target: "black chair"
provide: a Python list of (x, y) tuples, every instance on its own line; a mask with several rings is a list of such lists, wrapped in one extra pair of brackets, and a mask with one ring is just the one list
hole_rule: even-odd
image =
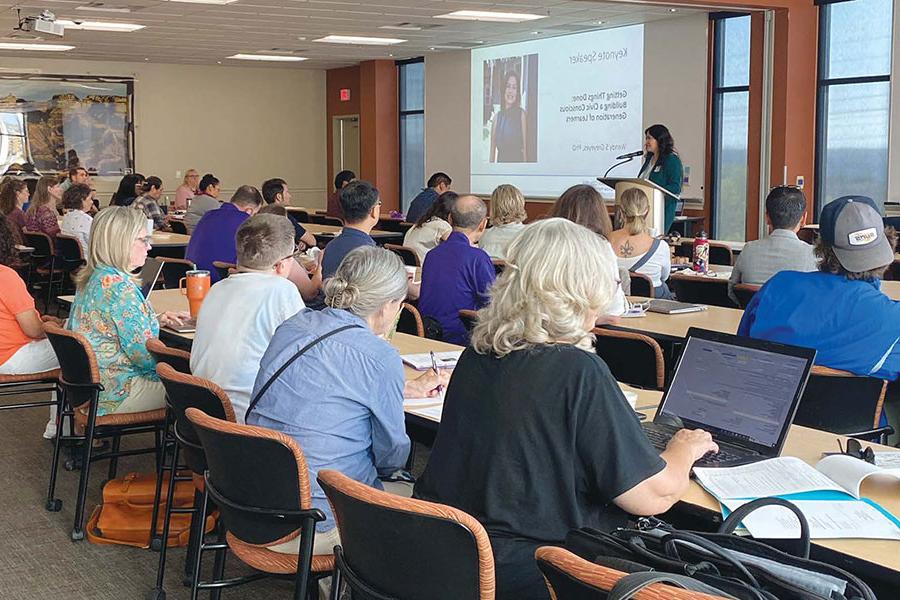
[(812, 229), (806, 228), (802, 228), (797, 232), (798, 239), (799, 239), (811, 245), (815, 245), (818, 237), (818, 231)]
[(399, 256), (403, 262), (405, 266), (421, 267), (421, 262), (419, 257), (415, 250), (409, 247), (392, 244), (385, 244), (384, 248), (393, 252)]
[(182, 221), (173, 219), (169, 221), (169, 226), (172, 232), (178, 234), (185, 235), (189, 235), (186, 225)]
[[(26, 374), (0, 374), (0, 398), (50, 392), (56, 392), (58, 388), (57, 383), (60, 373), (58, 368), (50, 371)], [(58, 398), (54, 400), (30, 400), (14, 404), (0, 404), (0, 412), (22, 408), (28, 408), (52, 406), (58, 406)], [(54, 319), (51, 317), (43, 317), (43, 319)]]
[[(81, 456), (81, 471), (71, 540), (76, 541), (83, 539), (84, 507), (89, 479), (91, 462), (109, 459), (108, 479), (115, 479), (119, 457), (155, 453), (158, 461), (161, 457), (161, 437), (165, 424), (165, 409), (133, 413), (114, 413), (98, 416), (99, 393), (103, 390), (96, 358), (92, 348), (84, 337), (77, 333), (62, 329), (53, 323), (44, 322), (44, 330), (59, 360), (61, 373), (59, 384), (61, 398), (57, 415), (57, 435), (55, 440), (46, 507), (48, 511), (59, 512), (63, 502), (55, 497), (56, 478), (62, 441), (83, 440)], [(155, 447), (121, 451), (120, 446), (121, 436), (148, 433), (154, 433)], [(75, 427), (84, 428), (84, 435), (64, 435), (61, 426), (65, 417), (71, 417)], [(111, 451), (93, 455), (94, 439), (112, 438)], [(66, 465), (67, 470), (74, 469), (75, 461)]]
[(27, 256), (30, 264), (29, 273), (27, 284), (30, 289), (36, 290), (36, 284), (46, 285), (46, 298), (43, 312), (48, 312), (52, 296), (52, 288), (55, 281), (62, 277), (62, 272), (56, 268), (56, 252), (53, 239), (45, 233), (25, 230), (22, 232), (24, 245), (35, 249)]
[(633, 296), (652, 298), (654, 297), (654, 289), (651, 278), (643, 274), (629, 271), (630, 287), (630, 295)]
[(470, 515), (453, 507), (392, 495), (355, 481), (337, 471), (321, 470), (317, 479), (327, 496), (338, 524), (341, 544), (335, 547), (335, 567), (332, 581), (331, 600), (338, 600), (342, 584), (348, 586), (353, 595), (380, 600), (398, 599), (409, 600), (488, 600), (494, 598), (495, 586), (494, 562), (490, 542), (484, 528)]
[(425, 331), (423, 321), (419, 312), (413, 305), (404, 302), (401, 307), (401, 311), (397, 325), (396, 331), (420, 337), (425, 337)]
[(873, 377), (857, 376), (847, 372), (814, 365), (796, 413), (794, 424), (884, 444), (894, 431), (891, 426), (879, 427), (886, 391), (887, 382)]
[(177, 289), (179, 286), (180, 279), (186, 277), (186, 272), (190, 270), (196, 270), (196, 265), (192, 262), (186, 259), (166, 257), (156, 257), (156, 259), (162, 263), (162, 269), (161, 273), (165, 289)]
[(63, 295), (66, 290), (65, 284), (67, 280), (72, 284), (70, 289), (74, 290), (75, 286), (71, 279), (74, 272), (81, 268), (86, 262), (81, 245), (77, 239), (73, 237), (60, 234), (55, 238), (55, 246), (57, 254), (56, 263), (55, 267), (61, 274), (59, 281), (59, 295)]
[(459, 311), (459, 317), (465, 328), (470, 336), (474, 328), (477, 323), (477, 311), (473, 310), (464, 309)]
[[(725, 243), (709, 240), (709, 264), (733, 266), (734, 262), (733, 252), (730, 246)], [(676, 251), (676, 255), (687, 257), (693, 259), (693, 241), (681, 241), (680, 251)]]
[(213, 266), (217, 271), (219, 276), (219, 280), (224, 280), (230, 275), (232, 270), (237, 268), (237, 265), (221, 261), (213, 261)]
[[(151, 521), (152, 531), (151, 548), (160, 552), (155, 591), (155, 598), (164, 597), (164, 579), (168, 545), (162, 542), (168, 539), (172, 514), (191, 514), (191, 524), (184, 571), (185, 582), (189, 584), (197, 580), (199, 576), (195, 571), (200, 564), (201, 540), (206, 528), (205, 519), (199, 519), (200, 506), (204, 499), (200, 483), (207, 467), (205, 454), (192, 424), (185, 416), (185, 410), (192, 407), (214, 417), (235, 423), (235, 413), (227, 394), (212, 382), (192, 375), (177, 368), (174, 363), (163, 362), (181, 351), (166, 348), (164, 352), (159, 353), (157, 373), (166, 389), (168, 416), (172, 426), (166, 442), (171, 448), (171, 459), (160, 463), (157, 475), (157, 484)], [(173, 498), (177, 481), (193, 481), (195, 485), (194, 502), (190, 508), (173, 507), (172, 502), (167, 502), (163, 522), (162, 532), (157, 536), (158, 512), (163, 481), (168, 483), (166, 498)], [(180, 465), (181, 460), (192, 475), (179, 474)], [(149, 350), (153, 341), (156, 348), (160, 342), (150, 339), (147, 344)]]
[[(323, 512), (312, 507), (308, 467), (302, 451), (292, 437), (270, 429), (237, 424), (212, 417), (195, 408), (188, 408), (184, 413), (192, 424), (201, 443), (208, 465), (204, 479), (205, 494), (214, 501), (219, 510), (226, 529), (227, 544), (201, 544), (196, 560), (195, 574), (199, 572), (199, 562), (203, 548), (215, 549), (221, 553), (229, 549), (243, 562), (261, 572), (244, 577), (221, 581), (224, 569), (224, 554), (217, 558), (213, 573), (216, 581), (200, 584), (196, 577), (192, 587), (192, 598), (196, 598), (198, 589), (222, 589), (271, 575), (289, 576), (295, 581), (294, 600), (306, 600), (309, 588), (316, 580), (329, 574), (334, 566), (334, 555), (312, 555), (316, 523), (326, 520)], [(298, 531), (300, 536), (299, 553), (295, 555), (274, 552), (264, 545), (296, 537)], [(205, 500), (201, 504), (201, 524), (206, 519), (206, 504)]]
[(295, 220), (300, 223), (310, 223), (310, 216), (308, 212), (304, 210), (299, 210), (293, 209), (288, 211), (289, 214), (294, 217)]
[(735, 304), (728, 295), (727, 280), (723, 278), (717, 279), (692, 276), (680, 276), (676, 274), (669, 278), (668, 285), (678, 301), (703, 304), (731, 308), (736, 308)]
[(663, 390), (665, 383), (665, 368), (664, 357), (661, 347), (654, 339), (642, 334), (601, 328), (595, 328), (592, 332), (596, 337), (595, 350), (607, 365), (616, 380), (642, 389)]
[(734, 293), (738, 300), (741, 309), (745, 309), (761, 286), (756, 284), (746, 284), (742, 283), (734, 286)]
[(343, 227), (344, 223), (341, 219), (335, 217), (331, 217), (323, 214), (313, 214), (309, 216), (309, 222), (314, 224), (334, 226), (339, 227)]
[(157, 362), (169, 365), (178, 372), (190, 375), (190, 352), (183, 350), (169, 347), (157, 338), (149, 338), (145, 345), (147, 349)]
[(404, 226), (406, 223), (400, 220), (388, 217), (382, 217), (379, 221), (375, 228), (379, 230), (398, 233), (405, 233), (409, 228)]

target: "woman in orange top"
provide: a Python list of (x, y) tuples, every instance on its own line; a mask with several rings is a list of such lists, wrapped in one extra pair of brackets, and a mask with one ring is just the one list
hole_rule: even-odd
[[(60, 368), (53, 348), (44, 333), (40, 316), (35, 307), (34, 300), (27, 290), (25, 283), (16, 271), (9, 266), (16, 262), (17, 255), (8, 221), (4, 216), (0, 216), (0, 288), (3, 292), (0, 296), (0, 374), (24, 374), (44, 372)], [(51, 418), (45, 429), (44, 438), (51, 439), (56, 435), (55, 410), (51, 410)]]

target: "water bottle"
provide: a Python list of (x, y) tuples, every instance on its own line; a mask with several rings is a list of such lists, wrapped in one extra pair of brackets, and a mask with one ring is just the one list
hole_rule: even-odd
[(708, 273), (709, 257), (709, 241), (705, 231), (701, 231), (700, 235), (694, 239), (693, 246), (693, 271), (704, 274)]

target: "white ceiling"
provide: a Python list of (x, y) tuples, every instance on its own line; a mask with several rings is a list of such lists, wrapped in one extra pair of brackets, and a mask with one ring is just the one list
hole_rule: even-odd
[[(596, 21), (604, 20), (604, 27), (648, 22), (707, 11), (680, 7), (675, 14), (669, 8), (619, 2), (572, 0), (513, 0), (494, 2), (479, 0), (375, 0), (368, 2), (333, 0), (242, 0), (223, 6), (151, 0), (41, 0), (0, 0), (0, 42), (14, 36), (21, 40), (22, 32), (12, 32), (17, 20), (14, 8), (21, 7), (23, 16), (34, 15), (45, 9), (53, 11), (58, 19), (112, 21), (143, 24), (147, 28), (131, 33), (67, 31), (63, 39), (43, 34), (44, 42), (72, 44), (76, 49), (66, 52), (0, 52), (0, 64), (14, 66), (13, 56), (166, 63), (256, 66), (325, 69), (350, 65), (372, 58), (408, 58), (451, 49), (443, 46), (471, 47), (546, 37), (600, 28)], [(435, 15), (466, 9), (548, 14), (548, 18), (529, 23), (509, 24), (433, 19)], [(391, 47), (349, 46), (312, 42), (317, 38), (330, 34), (358, 35), (401, 38), (409, 41)], [(239, 53), (295, 54), (310, 59), (304, 62), (282, 63), (228, 60), (224, 57)], [(130, 12), (101, 12), (76, 9), (89, 4), (112, 8), (130, 8)], [(408, 23), (426, 27), (420, 31), (381, 29), (380, 26)]]

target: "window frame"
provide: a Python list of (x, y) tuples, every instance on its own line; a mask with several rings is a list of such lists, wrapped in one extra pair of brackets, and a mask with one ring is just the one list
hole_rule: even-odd
[(398, 93), (397, 99), (398, 103), (398, 158), (399, 162), (398, 169), (398, 186), (401, 197), (398, 200), (398, 209), (405, 214), (404, 206), (404, 202), (412, 200), (402, 197), (404, 176), (403, 168), (404, 160), (404, 150), (403, 125), (404, 117), (416, 115), (422, 115), (424, 120), (425, 111), (424, 92), (424, 80), (423, 83), (423, 100), (421, 109), (407, 110), (403, 110), (400, 105), (401, 99), (401, 94), (400, 90), (401, 82), (400, 71), (401, 67), (412, 64), (420, 63), (425, 64), (425, 56), (420, 56), (408, 59), (396, 60)]

